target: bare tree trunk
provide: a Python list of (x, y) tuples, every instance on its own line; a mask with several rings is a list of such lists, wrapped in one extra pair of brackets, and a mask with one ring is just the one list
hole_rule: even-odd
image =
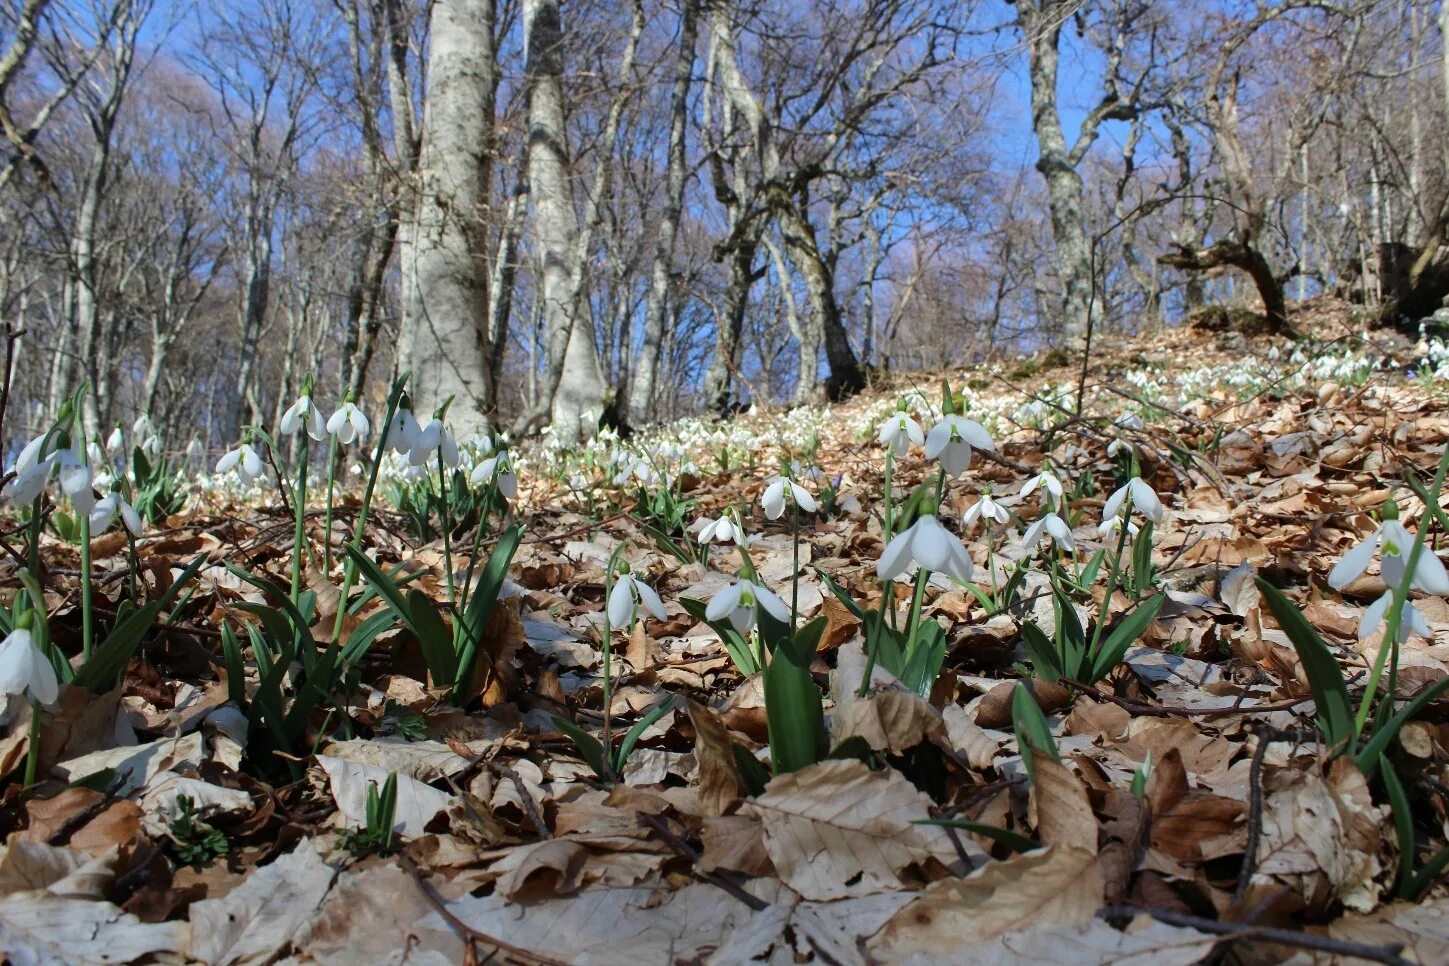
[(481, 430), (487, 425), (486, 404), (491, 395), (487, 365), (487, 271), (479, 255), (484, 250), (481, 214), (488, 197), (496, 63), (494, 53), (495, 0), (434, 0), (431, 17), (427, 103), (422, 124), (418, 195), (403, 250), (404, 319), (400, 352), (412, 374), (412, 395), (420, 413), (429, 413), (451, 396), (455, 398), (449, 416), (461, 435)]
[(551, 374), (550, 410), (555, 439), (571, 444), (592, 433), (604, 408), (605, 390), (592, 317), (581, 300), (582, 282), (577, 254), (578, 224), (572, 198), (564, 118), (562, 83), (562, 28), (558, 0), (525, 0), (523, 7), (529, 82), (529, 173), (534, 232), (544, 263), (537, 297), (541, 299), (548, 332), (548, 365)]
[(629, 424), (636, 426), (645, 424), (650, 417), (663, 341), (669, 281), (688, 172), (686, 162), (687, 113), (697, 34), (697, 10), (694, 0), (684, 0), (671, 100), (666, 197), (657, 235), (646, 306), (642, 345), (637, 366), (630, 379), (627, 415)]
[(707, 409), (721, 414), (728, 410), (734, 374), (738, 369), (740, 341), (745, 313), (748, 306), (750, 290), (757, 276), (753, 267), (755, 252), (755, 244), (742, 242), (732, 252), (722, 318), (716, 319), (716, 343), (704, 385), (704, 402)]

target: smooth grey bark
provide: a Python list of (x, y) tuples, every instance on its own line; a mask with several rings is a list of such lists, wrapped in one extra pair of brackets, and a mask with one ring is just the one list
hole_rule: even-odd
[(638, 365), (632, 373), (628, 384), (627, 419), (630, 426), (644, 425), (650, 419), (663, 343), (670, 275), (672, 270), (676, 237), (683, 207), (683, 199), (687, 178), (686, 153), (688, 97), (692, 79), (697, 33), (697, 10), (695, 0), (683, 0), (671, 99), (665, 201), (656, 236)]
[(103, 381), (101, 353), (102, 331), (98, 245), (99, 219), (112, 176), (113, 160), (112, 153), (117, 121), (132, 75), (139, 33), (151, 10), (150, 0), (139, 0), (129, 5), (113, 31), (107, 33), (104, 79), (88, 93), (84, 108), (93, 143), (80, 188), (75, 219), (69, 241), (70, 272), (68, 277), (70, 318), (79, 343), (81, 371), (91, 388), (83, 401), (87, 434), (98, 434), (109, 380)]
[(494, 0), (434, 0), (431, 17), (427, 100), (422, 124), (417, 195), (403, 245), (403, 323), (400, 350), (405, 366), (412, 372), (411, 391), (417, 412), (428, 415), (452, 395), (449, 417), (460, 435), (484, 430), (488, 422), (487, 401), (491, 395), (487, 366), (487, 270), (480, 253), (484, 251), (482, 213), (488, 197), (496, 65), (493, 32), (495, 9)]
[(1060, 33), (1080, 4), (1075, 0), (1018, 0), (1018, 23), (1029, 49), (1029, 71), (1032, 126), (1038, 147), (1037, 168), (1046, 183), (1061, 293), (1062, 335), (1069, 344), (1080, 344), (1098, 310), (1092, 298), (1092, 250), (1086, 226), (1083, 183), (1079, 167), (1099, 135), (1100, 125), (1107, 120), (1132, 120), (1138, 110), (1120, 96), (1114, 83), (1121, 52), (1116, 46), (1108, 50), (1104, 97), (1083, 119), (1076, 141), (1068, 145), (1062, 125), (1057, 95)]
[(529, 176), (533, 231), (543, 262), (536, 298), (541, 300), (547, 335), (547, 360), (551, 390), (548, 394), (552, 429), (557, 440), (569, 445), (593, 433), (604, 408), (605, 388), (592, 317), (581, 301), (582, 286), (578, 223), (572, 196), (563, 106), (562, 75), (562, 26), (558, 0), (525, 0), (523, 7), (529, 93)]

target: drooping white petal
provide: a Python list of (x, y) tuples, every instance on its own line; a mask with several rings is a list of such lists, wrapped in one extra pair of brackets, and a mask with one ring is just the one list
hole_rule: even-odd
[(893, 581), (903, 575), (911, 561), (910, 552), (912, 533), (910, 529), (895, 536), (887, 543), (878, 562), (877, 575), (880, 580)]
[(1387, 608), (1392, 601), (1393, 591), (1388, 591), (1372, 603), (1365, 611), (1361, 618), (1358, 629), (1358, 636), (1360, 640), (1365, 640), (1370, 637), (1383, 621)]
[(33, 649), (30, 632), (23, 629), (16, 629), (0, 643), (0, 694), (13, 695), (22, 695), (29, 686), (30, 680), (30, 659), (27, 652)]
[(944, 447), (939, 456), (939, 461), (948, 474), (953, 477), (962, 475), (969, 465), (972, 451), (969, 443), (958, 440), (953, 440)]
[(119, 508), (123, 524), (128, 532), (134, 537), (140, 536), (144, 529), (144, 524), (137, 510), (124, 499), (118, 498)]
[(752, 589), (757, 603), (774, 618), (782, 623), (790, 620), (791, 615), (789, 606), (777, 595), (765, 586), (758, 584), (753, 584)]
[(784, 478), (780, 477), (770, 484), (764, 492), (761, 502), (767, 517), (772, 520), (778, 519), (783, 514), (785, 505), (784, 492), (786, 482)]
[(1046, 522), (1045, 518), (1039, 518), (1030, 525), (1024, 535), (1023, 539), (1023, 543), (1027, 550), (1033, 550), (1040, 542), (1044, 533)]
[(243, 470), (250, 479), (254, 479), (263, 475), (264, 467), (260, 457), (251, 445), (242, 444), (240, 457)]
[(1358, 544), (1345, 554), (1332, 569), (1328, 578), (1328, 583), (1333, 589), (1341, 590), (1364, 573), (1372, 561), (1378, 541), (1377, 533)]
[(1427, 593), (1441, 596), (1449, 595), (1449, 574), (1446, 570), (1442, 561), (1432, 549), (1425, 545), (1421, 552), (1415, 568), (1414, 586)]
[(607, 602), (607, 614), (611, 627), (615, 629), (631, 629), (633, 622), (635, 602), (633, 590), (634, 578), (628, 574), (621, 574), (616, 577)]
[(660, 621), (666, 619), (667, 613), (664, 603), (655, 590), (642, 581), (636, 580), (634, 586), (637, 592), (640, 605)]
[(1047, 530), (1058, 543), (1070, 551), (1075, 550), (1075, 542), (1071, 529), (1062, 518), (1055, 513), (1049, 513), (1045, 519), (1045, 523)]
[(1117, 516), (1126, 500), (1129, 490), (1128, 485), (1123, 485), (1113, 492), (1103, 506), (1103, 517), (1104, 521)]
[(807, 513), (815, 513), (818, 509), (818, 504), (814, 497), (802, 486), (791, 481), (789, 485), (795, 502), (799, 508)]
[(716, 622), (728, 617), (737, 607), (745, 587), (745, 581), (738, 581), (715, 593), (706, 608), (706, 617), (709, 621)]
[(940, 524), (936, 517), (929, 515), (922, 515), (912, 526), (911, 553), (918, 564), (929, 570), (940, 571), (949, 558), (952, 537)]
[(934, 425), (926, 437), (924, 451), (927, 458), (934, 459), (938, 457), (952, 438), (952, 427), (948, 421), (944, 420)]
[(1160, 523), (1164, 516), (1164, 507), (1158, 495), (1139, 477), (1134, 477), (1128, 483), (1134, 504), (1146, 517), (1156, 523)]

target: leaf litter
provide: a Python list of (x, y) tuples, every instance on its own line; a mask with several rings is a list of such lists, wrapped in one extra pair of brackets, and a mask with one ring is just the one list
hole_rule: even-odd
[[(486, 636), (490, 672), (453, 693), (429, 678), (414, 632), (395, 627), (380, 637), (345, 702), (350, 738), (319, 719), (310, 752), (256, 768), (218, 651), (221, 622), (248, 622), (243, 603), (266, 598), (220, 565), (236, 559), (284, 584), (286, 518), (203, 501), (137, 546), (154, 593), (198, 552), (211, 561), (170, 627), (139, 649), (114, 693), (98, 697), (68, 685), (51, 713), (40, 753), (44, 782), (27, 796), (11, 781), (0, 809), (8, 836), (0, 864), (0, 943), (12, 962), (454, 962), (488, 956), (511, 962), (1201, 962), (1228, 954), (1247, 962), (1442, 961), (1449, 953), (1444, 884), (1432, 881), (1415, 902), (1395, 898), (1401, 847), (1390, 806), (1348, 758), (1331, 759), (1317, 731), (1310, 674), (1254, 582), (1264, 577), (1299, 603), (1359, 690), (1383, 640), (1358, 637), (1359, 617), (1387, 585), (1374, 569), (1337, 593), (1325, 583), (1335, 561), (1375, 526), (1371, 514), (1397, 495), (1405, 518), (1425, 509), (1398, 485), (1407, 466), (1427, 479), (1449, 439), (1449, 402), (1385, 367), (1353, 379), (1286, 377), (1250, 394), (1219, 386), (1176, 406), (1148, 405), (1122, 385), (1142, 346), (1125, 343), (1102, 353), (1089, 376), (1085, 419), (1060, 392), (1078, 373), (1044, 369), (1032, 390), (995, 386), (1018, 415), (1035, 404), (1042, 418), (1012, 426), (994, 459), (975, 464), (939, 511), (992, 581), (1025, 555), (1019, 540), (956, 523), (984, 485), (1011, 514), (1033, 512), (1017, 492), (1049, 452), (1063, 471), (1098, 484), (1078, 497), (1080, 558), (1113, 540), (1083, 522), (1115, 487), (1109, 441), (1128, 438), (1168, 511), (1152, 550), (1164, 606), (1114, 669), (1094, 682), (1033, 681), (1030, 695), (1047, 724), (1056, 755), (1025, 749), (1012, 712), (1016, 683), (1030, 674), (1022, 624), (1057, 627), (1048, 587), (1027, 585), (1019, 606), (994, 613), (956, 584), (931, 585), (921, 611), (944, 635), (943, 671), (919, 693), (877, 664), (863, 693), (865, 626), (824, 581), (827, 576), (867, 608), (878, 604), (880, 460), (866, 433), (924, 378), (835, 407), (820, 420), (814, 459), (837, 497), (833, 510), (807, 522), (797, 564), (787, 519), (745, 519), (758, 580), (787, 592), (795, 575), (802, 615), (824, 614), (826, 629), (807, 662), (826, 704), (829, 745), (856, 751), (770, 777), (765, 687), (739, 673), (719, 635), (683, 606), (725, 588), (737, 565), (716, 555), (713, 569), (672, 559), (645, 533), (627, 490), (603, 523), (559, 482), (528, 478), (514, 512), (527, 529)], [(616, 550), (665, 600), (614, 653), (608, 715), (624, 730), (670, 695), (678, 700), (640, 732), (615, 784), (602, 783), (555, 718), (596, 731), (605, 709), (600, 649), (606, 569)], [(1445, 845), (1449, 701), (1423, 706), (1390, 750), (1414, 803), (1412, 834), (1427, 853)], [(384, 507), (365, 537), (372, 558), (418, 576), (419, 592), (445, 601), (445, 557), (438, 542), (419, 545)], [(1415, 598), (1433, 636), (1404, 641), (1396, 689), (1406, 700), (1447, 675), (1449, 609), (1438, 597)], [(770, 471), (763, 464), (695, 473), (687, 491), (702, 517), (759, 497)], [(1153, 381), (1182, 384), (1242, 360), (1200, 333), (1183, 332), (1152, 368)], [(78, 624), (74, 550), (46, 543), (47, 599), (58, 638)], [(387, 776), (397, 776), (391, 845), (354, 847)], [(0, 746), (0, 765), (15, 779), (27, 752), (28, 704), (12, 700)], [(717, 432), (771, 440), (797, 413), (743, 415)], [(898, 493), (934, 472), (914, 454), (895, 465)], [(334, 591), (316, 636), (325, 642), (337, 607), (335, 583), (318, 571), (308, 582)], [(115, 541), (98, 549), (97, 568), (124, 566)], [(183, 843), (176, 832), (183, 796), (192, 820)], [(1117, 418), (1142, 411), (1142, 429)]]

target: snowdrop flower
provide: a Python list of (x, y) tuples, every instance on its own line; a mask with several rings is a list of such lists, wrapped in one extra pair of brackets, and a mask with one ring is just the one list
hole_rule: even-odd
[(326, 431), (331, 434), (342, 444), (350, 444), (355, 440), (359, 442), (365, 441), (370, 431), (370, 424), (364, 413), (350, 400), (344, 400), (340, 407), (327, 421), (325, 425)]
[(31, 503), (41, 494), (57, 464), (73, 456), (67, 448), (57, 448), (42, 454), (48, 435), (53, 445), (60, 437), (42, 433), (27, 443), (18, 456), (12, 468), (15, 477), (8, 486), (7, 490), (13, 502), (20, 506)]
[[(1391, 588), (1372, 603), (1365, 611), (1360, 621), (1357, 633), (1361, 641), (1370, 637), (1386, 619), (1387, 611), (1393, 600), (1394, 592)], [(1401, 613), (1397, 636), (1399, 643), (1403, 643), (1411, 633), (1429, 639), (1433, 634), (1426, 621), (1410, 601), (1405, 600)]]
[(52, 704), (58, 697), (59, 683), (54, 667), (36, 644), (31, 630), (18, 626), (0, 644), (0, 694), (13, 695), (23, 694), (43, 705)]
[(1159, 497), (1140, 477), (1134, 476), (1112, 494), (1105, 503), (1103, 510), (1103, 522), (1118, 515), (1130, 495), (1133, 507), (1141, 511), (1144, 516), (1154, 522), (1161, 522), (1164, 516), (1164, 507)]
[(225, 474), (235, 469), (242, 484), (247, 485), (263, 475), (264, 467), (262, 460), (250, 443), (243, 443), (236, 448), (226, 453), (217, 463), (215, 469), (217, 474)]
[(1061, 517), (1052, 512), (1033, 522), (1027, 530), (1023, 539), (1024, 546), (1029, 550), (1035, 549), (1045, 534), (1049, 535), (1055, 543), (1069, 551), (1075, 551), (1075, 543), (1071, 529)]
[(499, 492), (509, 500), (516, 498), (518, 487), (517, 478), (512, 468), (511, 458), (507, 450), (501, 450), (498, 454), (482, 461), (476, 465), (470, 476), (471, 482), (476, 485), (484, 485), (496, 478)]
[(1129, 430), (1140, 431), (1145, 428), (1143, 421), (1137, 414), (1129, 411), (1121, 414), (1114, 420), (1114, 424), (1121, 428)]
[(117, 424), (113, 429), (107, 438), (105, 444), (105, 452), (114, 457), (120, 455), (124, 450), (124, 437), (121, 425)]
[[(1121, 531), (1123, 523), (1123, 518), (1119, 516), (1105, 520), (1098, 527), (1098, 532), (1104, 536), (1115, 534)], [(1129, 520), (1126, 523), (1129, 537), (1135, 536), (1140, 530), (1139, 526)]]
[(106, 461), (106, 455), (98, 441), (92, 440), (86, 445), (87, 460), (92, 465), (104, 465)]
[(637, 614), (637, 606), (642, 606), (659, 620), (667, 618), (664, 604), (656, 592), (629, 572), (625, 571), (615, 575), (613, 586), (608, 598), (606, 612), (612, 629), (632, 630)]
[(421, 429), (410, 406), (404, 400), (397, 408), (386, 432), (385, 445), (399, 455), (405, 454), (416, 446)]
[[(1415, 539), (1397, 519), (1391, 517), (1383, 521), (1373, 534), (1346, 553), (1329, 573), (1328, 584), (1336, 590), (1341, 590), (1362, 574), (1372, 561), (1376, 549), (1382, 549), (1381, 571), (1391, 591), (1402, 583), (1409, 555)], [(1412, 586), (1428, 593), (1442, 596), (1449, 595), (1449, 574), (1440, 558), (1426, 545), (1421, 551), (1416, 565)]]
[(193, 460), (199, 460), (205, 455), (205, 449), (198, 439), (193, 438), (188, 444), (186, 451), (187, 457)]
[(78, 513), (89, 515), (96, 502), (92, 489), (93, 477), (89, 466), (76, 458), (62, 466), (60, 477), (61, 487)]
[(969, 464), (973, 447), (991, 452), (995, 451), (994, 442), (981, 424), (955, 414), (947, 414), (932, 429), (925, 439), (925, 455), (931, 459), (938, 459), (949, 475), (960, 476)]
[(1107, 454), (1109, 458), (1116, 457), (1119, 453), (1130, 456), (1135, 452), (1134, 444), (1129, 440), (1119, 438), (1111, 441), (1107, 447)]
[(746, 537), (743, 530), (728, 512), (713, 520), (704, 517), (700, 522), (701, 526), (697, 535), (698, 542), (702, 544), (715, 543), (735, 543), (743, 546), (746, 542)]
[(153, 459), (159, 457), (161, 450), (161, 441), (158, 435), (152, 434), (146, 437), (141, 444), (141, 448), (144, 454)]
[(974, 527), (978, 519), (985, 521), (994, 521), (1000, 524), (1006, 524), (1009, 519), (1009, 512), (998, 503), (993, 500), (989, 492), (983, 492), (977, 502), (972, 505), (963, 515), (963, 524), (967, 527)]
[(764, 608), (772, 617), (783, 623), (790, 621), (790, 610), (783, 600), (762, 584), (745, 579), (741, 579), (715, 594), (706, 609), (706, 620), (717, 622), (727, 617), (735, 630), (742, 634), (747, 633), (754, 625), (756, 618), (756, 605)]
[(762, 496), (762, 505), (768, 519), (775, 520), (781, 517), (785, 509), (787, 490), (791, 499), (799, 509), (807, 513), (815, 513), (818, 509), (818, 504), (814, 497), (802, 486), (794, 481), (783, 476), (777, 476), (767, 487)]
[(326, 439), (330, 421), (326, 421), (309, 393), (303, 393), (284, 414), (279, 425), (280, 432), (289, 435), (294, 435), (304, 428), (313, 440), (320, 441)]
[(93, 535), (103, 532), (108, 528), (118, 513), (126, 530), (134, 537), (140, 536), (143, 530), (143, 522), (134, 507), (126, 501), (119, 492), (113, 490), (97, 501), (90, 513), (90, 530)]
[(1020, 492), (1022, 497), (1028, 496), (1039, 487), (1043, 488), (1048, 497), (1048, 502), (1061, 502), (1064, 496), (1064, 489), (1062, 483), (1051, 470), (1044, 468), (1040, 473), (1025, 483)]
[(912, 444), (923, 445), (925, 440), (924, 429), (907, 411), (900, 410), (892, 414), (881, 426), (878, 435), (878, 441), (896, 456), (904, 455)]
[(934, 515), (926, 514), (921, 516), (905, 531), (892, 538), (883, 551), (877, 567), (877, 575), (881, 580), (892, 581), (902, 576), (913, 562), (926, 570), (942, 572), (962, 582), (970, 580), (973, 567), (972, 562), (963, 544), (948, 531)]

